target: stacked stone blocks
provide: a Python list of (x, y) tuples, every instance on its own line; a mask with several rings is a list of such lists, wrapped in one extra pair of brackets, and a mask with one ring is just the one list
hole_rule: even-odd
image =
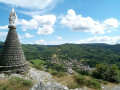
[(2, 52), (0, 56), (0, 69), (1, 73), (3, 70), (3, 72), (5, 71), (9, 71), (14, 72), (12, 71), (20, 72), (27, 71), (28, 65), (28, 63), (25, 58), (21, 45), (19, 41), (19, 39), (16, 31), (16, 27), (13, 25), (9, 25), (9, 30), (4, 46)]

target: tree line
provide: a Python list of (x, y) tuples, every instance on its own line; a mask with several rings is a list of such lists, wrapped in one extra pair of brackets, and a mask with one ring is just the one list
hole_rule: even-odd
[[(88, 65), (92, 67), (94, 67), (98, 64), (115, 64), (119, 66), (120, 68), (120, 44), (113, 45), (101, 44), (71, 44), (55, 45), (34, 45), (24, 44), (22, 45), (24, 52), (25, 56), (27, 60), (37, 59), (46, 60), (51, 60), (53, 58), (59, 59), (66, 60), (74, 59), (79, 60), (86, 65)], [(3, 42), (0, 42), (0, 53), (1, 51), (3, 46)]]

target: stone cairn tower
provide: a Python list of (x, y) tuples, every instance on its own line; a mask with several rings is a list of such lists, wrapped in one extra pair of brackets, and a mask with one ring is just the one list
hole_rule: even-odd
[(0, 72), (15, 72), (19, 73), (27, 71), (28, 67), (28, 63), (25, 58), (21, 45), (19, 41), (18, 34), (17, 36), (16, 28), (15, 24), (14, 24), (17, 18), (16, 14), (15, 13), (14, 9), (12, 9), (11, 13), (10, 11), (9, 22), (9, 27), (8, 25), (9, 30), (4, 46), (0, 56)]

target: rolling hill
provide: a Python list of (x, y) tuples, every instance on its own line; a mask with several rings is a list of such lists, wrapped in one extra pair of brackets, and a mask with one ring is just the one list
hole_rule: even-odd
[[(117, 64), (120, 68), (120, 44), (112, 45), (105, 44), (101, 43), (102, 44), (71, 44), (55, 45), (34, 45), (24, 44), (22, 45), (25, 55), (26, 59), (29, 60), (35, 59), (50, 60), (53, 58), (58, 59), (67, 60), (74, 59), (79, 60), (83, 63), (92, 67), (93, 67), (97, 64), (101, 63), (112, 64)], [(3, 42), (0, 42), (0, 53), (2, 49), (2, 48), (4, 44)]]

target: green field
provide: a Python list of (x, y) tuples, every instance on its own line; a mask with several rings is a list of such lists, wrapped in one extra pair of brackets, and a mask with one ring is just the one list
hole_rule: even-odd
[(34, 60), (29, 60), (29, 62), (30, 62), (36, 66), (42, 65), (46, 63), (46, 62), (40, 59), (32, 59)]

